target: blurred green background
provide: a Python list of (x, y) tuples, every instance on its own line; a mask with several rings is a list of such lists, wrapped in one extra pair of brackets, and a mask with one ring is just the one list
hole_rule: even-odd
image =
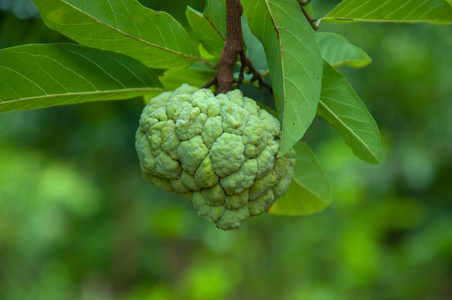
[[(239, 230), (224, 233), (196, 215), (188, 202), (151, 186), (142, 180), (134, 147), (134, 136), (143, 104), (140, 100), (94, 103), (0, 114), (0, 299), (164, 300), (169, 299), (306, 299), (315, 300), (348, 299), (452, 299), (452, 26), (422, 24), (321, 24), (321, 30), (342, 33), (352, 42), (366, 50), (374, 62), (365, 69), (342, 69), (380, 125), (385, 151), (385, 159), (381, 166), (368, 165), (354, 156), (334, 129), (320, 119), (315, 121), (305, 138), (317, 154), (332, 182), (334, 197), (332, 205), (323, 212), (302, 217), (285, 217), (266, 214), (246, 221)], [(10, 1), (4, 0), (0, 13), (0, 48), (29, 43), (43, 43), (69, 40), (45, 27), (32, 8), (22, 11)], [(203, 11), (204, 1), (141, 1), (154, 9), (170, 11), (183, 24), (186, 4)], [(340, 1), (313, 1), (316, 12), (320, 17)]]

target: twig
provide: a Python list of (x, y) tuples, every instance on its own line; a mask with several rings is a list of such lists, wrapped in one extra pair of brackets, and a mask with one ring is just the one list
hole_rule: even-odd
[(240, 67), (239, 77), (237, 83), (237, 88), (240, 88), (238, 87), (242, 84), (244, 77), (244, 75), (245, 65), (242, 63)]
[(217, 76), (215, 76), (207, 82), (204, 86), (201, 87), (205, 89), (212, 87), (211, 86), (217, 83)]
[(211, 69), (215, 69), (216, 67), (215, 65), (204, 59), (200, 58), (199, 61)]
[(319, 27), (316, 23), (317, 20), (316, 19), (312, 19), (307, 12), (304, 7), (304, 6), (308, 5), (311, 1), (312, 0), (297, 0), (297, 1), (299, 4), (301, 9), (307, 20), (310, 24), (313, 29), (317, 31), (319, 28)]
[[(217, 67), (217, 75), (204, 85), (203, 88), (209, 87), (216, 83), (218, 84), (218, 93), (226, 93), (231, 90), (234, 83), (239, 87), (243, 82), (245, 69), (248, 68), (246, 72), (253, 75), (250, 82), (258, 81), (261, 88), (266, 87), (273, 93), (271, 86), (264, 81), (260, 73), (254, 66), (252, 62), (245, 54), (243, 47), (243, 37), (241, 23), (241, 16), (243, 12), (243, 8), (239, 0), (226, 0), (226, 17), (227, 25), (225, 45), (218, 62)], [(241, 66), (238, 81), (234, 77), (233, 68), (237, 61), (238, 56), (240, 56)]]
[(264, 81), (260, 73), (254, 66), (251, 60), (247, 57), (242, 49), (240, 53), (240, 57), (243, 69), (245, 66), (249, 68), (249, 73), (253, 74), (253, 76), (250, 80), (250, 82), (253, 82), (257, 80), (259, 82), (259, 86), (262, 87), (264, 86), (269, 89), (270, 92), (273, 93), (272, 87)]
[(237, 60), (238, 53), (243, 50), (242, 42), (243, 38), (241, 24), (241, 16), (243, 12), (243, 8), (239, 0), (226, 0), (226, 18), (227, 24), (225, 45), (218, 62), (217, 67), (217, 71), (218, 93), (225, 93), (231, 90), (234, 81), (233, 68)]

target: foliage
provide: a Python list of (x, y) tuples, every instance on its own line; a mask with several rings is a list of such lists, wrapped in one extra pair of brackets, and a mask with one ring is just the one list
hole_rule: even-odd
[[(19, 89), (3, 81), (4, 87), (2, 94), (3, 99), (15, 99), (2, 103), (1, 112), (23, 109), (33, 109), (65, 104), (72, 104), (95, 100), (97, 98), (108, 100), (129, 98), (156, 91), (162, 92), (163, 88), (156, 75), (142, 64), (127, 56), (72, 44), (40, 44), (19, 46), (3, 50), (0, 59), (0, 76), (6, 79)], [(17, 56), (20, 56), (20, 64), (17, 63)]]
[(250, 28), (253, 33), (263, 44), (271, 76), (274, 95), (277, 111), (282, 124), (282, 137), (280, 154), (285, 154), (303, 135), (314, 119), (321, 89), (322, 65), (321, 55), (311, 26), (305, 19), (296, 1), (256, 1), (242, 1), (244, 6), (244, 12), (247, 17)]
[[(160, 91), (178, 86), (191, 77), (198, 86), (206, 70), (191, 67), (197, 61), (213, 69), (222, 55), (222, 45), (226, 38), (226, 10), (224, 1), (207, 1), (204, 14), (188, 7), (186, 13), (191, 28), (199, 42), (199, 46), (179, 22), (166, 12), (158, 12), (141, 5), (137, 0), (97, 1), (90, 5), (78, 0), (60, 0), (44, 1), (36, 0), (36, 4), (47, 26), (78, 42), (81, 46), (61, 45), (31, 45), (2, 50), (0, 75), (4, 78), (1, 82), (0, 112), (21, 109), (32, 109), (91, 101), (133, 98), (137, 96), (155, 95)], [(269, 69), (277, 112), (282, 125), (282, 134), (279, 155), (283, 155), (301, 139), (317, 114), (337, 128), (355, 155), (370, 163), (379, 164), (383, 158), (379, 130), (369, 112), (343, 76), (334, 68), (343, 65), (362, 67), (371, 61), (365, 52), (338, 35), (331, 33), (319, 33), (316, 37), (312, 28), (316, 26), (306, 13), (312, 11), (311, 7), (305, 7), (310, 1), (267, 0), (253, 1), (243, 0), (244, 14), (248, 21), (243, 23), (251, 49), (258, 43), (246, 29), (248, 25), (253, 35), (262, 43), (250, 58), (265, 58)], [(406, 3), (368, 1), (364, 4), (351, 0), (345, 0), (318, 22), (346, 20), (364, 21), (423, 22), (449, 23), (452, 9), (444, 0), (436, 0), (437, 3), (413, 1)], [(160, 82), (155, 71), (145, 68), (165, 69)], [(309, 155), (300, 159), (317, 162), (314, 156)], [(311, 208), (305, 211), (298, 209), (296, 213), (312, 213)], [(293, 201), (308, 201), (302, 197), (293, 197)], [(256, 80), (256, 69), (250, 83)], [(284, 212), (291, 214), (295, 213), (287, 208)], [(328, 180), (323, 175), (316, 180)], [(244, 64), (238, 77), (243, 76)], [(302, 176), (296, 180), (303, 185)], [(330, 198), (321, 200), (328, 204)], [(114, 51), (116, 54), (101, 51)]]
[[(449, 299), (452, 263), (450, 183), (449, 175), (452, 171), (451, 74), (450, 28), (419, 24), (410, 25), (357, 23), (344, 25), (321, 23), (321, 28), (345, 35), (348, 40), (365, 48), (374, 63), (366, 69), (354, 70), (347, 67), (340, 68), (377, 119), (382, 134), (385, 158), (379, 167), (365, 165), (351, 156), (351, 152), (332, 128), (317, 117), (303, 138), (315, 151), (331, 181), (335, 197), (333, 205), (323, 213), (300, 218), (270, 217), (253, 220), (238, 232), (225, 234), (210, 228), (189, 211), (187, 204), (145, 184), (141, 180), (133, 147), (133, 136), (142, 104), (139, 100), (89, 103), (68, 107), (54, 107), (43, 110), (9, 112), (0, 115), (0, 262), (0, 298), (11, 299), (349, 299)], [(11, 14), (1, 14), (1, 47), (32, 43), (67, 40), (45, 29), (38, 20), (19, 21)], [(176, 9), (183, 1), (167, 3), (166, 9), (183, 21), (184, 9)], [(243, 89), (265, 102), (270, 95), (267, 91), (257, 92), (252, 85), (242, 85)], [(326, 15), (334, 6), (314, 1), (319, 15)], [(151, 8), (164, 5), (154, 1)], [(189, 4), (197, 10), (203, 5)], [(163, 85), (165, 76), (158, 72)], [(174, 76), (180, 69), (171, 69)]]
[(452, 23), (452, 9), (449, 0), (432, 0), (428, 1), (416, 0), (408, 2), (404, 0), (367, 1), (363, 3), (361, 0), (344, 0), (334, 9), (320, 20), (341, 21), (358, 21), (381, 22), (419, 22), (446, 23)]

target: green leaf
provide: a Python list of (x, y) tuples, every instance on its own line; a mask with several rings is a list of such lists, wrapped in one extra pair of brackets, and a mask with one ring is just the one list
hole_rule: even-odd
[(21, 46), (0, 50), (0, 112), (34, 109), (59, 105), (75, 104), (83, 102), (132, 98), (145, 95), (154, 91), (164, 91), (156, 75), (144, 65), (128, 56), (73, 44), (36, 44)]
[(335, 68), (341, 66), (346, 65), (354, 67), (364, 67), (371, 63), (372, 59), (368, 56), (366, 52), (360, 48), (352, 44), (342, 36), (331, 32), (318, 32), (316, 35), (317, 41), (319, 45), (323, 59), (324, 59)]
[(163, 75), (159, 77), (161, 81), (166, 88), (170, 90), (174, 90), (181, 86), (184, 83), (200, 88), (216, 75), (216, 72), (213, 70), (199, 69), (195, 68), (179, 69), (173, 68), (165, 71)]
[(219, 57), (224, 47), (226, 26), (225, 19), (226, 21), (226, 13), (224, 1), (213, 0), (208, 0), (206, 6), (205, 12), (201, 13), (188, 6), (186, 12), (187, 19), (193, 31), (207, 51), (215, 56)]
[(325, 16), (320, 20), (337, 22), (344, 21), (384, 22), (421, 22), (444, 23), (452, 23), (452, 7), (447, 1), (443, 0), (354, 0), (344, 0)]
[(293, 146), (296, 152), (296, 160), (297, 162), (294, 179), (285, 195), (278, 199), (275, 203), (269, 210), (269, 213), (281, 215), (300, 215), (318, 212), (326, 208), (331, 203), (332, 193), (329, 181), (324, 171), (315, 155), (306, 143), (300, 141)]
[(348, 82), (344, 75), (343, 75), (326, 62), (324, 64), (322, 93), (321, 95), (317, 113), (338, 129), (340, 133), (351, 148), (354, 154), (363, 160), (373, 164), (380, 164), (383, 154), (380, 135), (378, 127), (372, 116)]
[(34, 0), (46, 25), (83, 45), (124, 54), (139, 60), (147, 66), (155, 68), (187, 67), (196, 61), (201, 60), (197, 45), (188, 35), (184, 28), (171, 16), (165, 12), (157, 12), (143, 6), (137, 0), (118, 0), (114, 1), (104, 0), (89, 1), (83, 0)]
[(225, 0), (207, 0), (206, 6), (205, 10), (204, 15), (219, 32), (223, 37), (226, 37), (226, 11)]
[(242, 0), (243, 7), (252, 33), (261, 41), (264, 46), (271, 76), (275, 100), (279, 118), (282, 123), (282, 136), (281, 147), (278, 155), (283, 155), (301, 138), (314, 119), (316, 112), (321, 89), (322, 61), (319, 48), (313, 30), (303, 14), (297, 2), (290, 0)]

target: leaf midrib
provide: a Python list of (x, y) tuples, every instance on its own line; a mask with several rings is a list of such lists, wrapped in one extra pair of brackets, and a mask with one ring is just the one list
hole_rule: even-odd
[(206, 19), (211, 25), (223, 40), (227, 40), (226, 39), (221, 32), (217, 27), (210, 19), (205, 13), (203, 13), (203, 17), (206, 18)]
[(157, 90), (165, 91), (165, 89), (161, 88), (150, 87), (148, 88), (129, 88), (123, 89), (125, 88), (110, 90), (99, 90), (87, 92), (60, 93), (58, 94), (45, 94), (45, 95), (29, 97), (12, 100), (9, 100), (0, 102), (0, 107), (3, 105), (15, 103), (21, 101), (25, 101), (37, 99), (42, 98), (63, 97), (68, 96), (89, 95), (94, 94), (99, 95), (97, 94), (119, 93), (117, 92), (124, 93), (139, 91), (143, 91), (150, 90), (148, 91)]
[(331, 117), (332, 116), (342, 124), (352, 135), (356, 137), (356, 138), (368, 151), (376, 161), (380, 161), (379, 160), (373, 152), (361, 138), (338, 116), (331, 111), (328, 107), (322, 100), (320, 97), (319, 103), (330, 113)]
[(281, 123), (284, 124), (285, 116), (285, 99), (286, 93), (285, 84), (283, 56), (281, 38), (276, 21), (275, 21), (271, 10), (268, 1), (266, 0), (265, 3), (268, 12), (276, 33), (278, 41), (279, 53), (280, 62), (281, 62), (282, 90), (283, 95), (281, 100), (283, 104), (282, 114), (282, 118)]
[(326, 200), (328, 199), (323, 199), (319, 194), (311, 189), (301, 182), (300, 181), (299, 179), (295, 178), (294, 177), (293, 181), (300, 185), (303, 188), (313, 195), (321, 201), (325, 203), (329, 202)]
[(427, 22), (438, 23), (443, 23), (447, 24), (451, 23), (451, 21), (445, 20), (432, 20), (428, 19), (418, 20), (403, 20), (393, 19), (389, 20), (375, 19), (370, 19), (352, 18), (332, 17), (326, 17), (319, 19), (318, 22), (319, 23), (324, 20), (328, 20), (349, 21), (357, 21), (361, 22), (378, 23), (417, 23), (424, 22), (429, 23)]
[(87, 16), (96, 22), (100, 24), (102, 24), (119, 33), (123, 35), (138, 41), (146, 45), (148, 45), (159, 49), (165, 51), (195, 60), (199, 61), (203, 61), (203, 59), (199, 57), (187, 54), (170, 49), (147, 41), (136, 37), (131, 35), (100, 20), (91, 15), (75, 6), (65, 1), (62, 2), (66, 3), (69, 7), (70, 6), (76, 10)]
[[(412, 23), (417, 22), (424, 22), (447, 23), (451, 23), (451, 21), (447, 19), (437, 19), (433, 20), (427, 19), (422, 19), (429, 11), (425, 13), (418, 19), (407, 19), (407, 17), (412, 15), (414, 11), (416, 11), (428, 1), (428, 0), (424, 2), (419, 6), (413, 9), (407, 14), (406, 13), (403, 19), (395, 19), (391, 18), (387, 19), (372, 19), (364, 18), (378, 10), (379, 10), (390, 2), (390, 0), (387, 0), (377, 8), (363, 16), (359, 18), (350, 17), (356, 10), (370, 2), (372, 0), (367, 0), (367, 2), (361, 4), (361, 5), (346, 13), (341, 17), (328, 17), (328, 15), (318, 20), (318, 24), (323, 20), (346, 20), (366, 22), (408, 22)], [(408, 4), (413, 0), (410, 0), (404, 4), (400, 7), (388, 15), (389, 16), (393, 15), (402, 8)], [(347, 10), (348, 6), (344, 6), (335, 13), (337, 14), (341, 14), (343, 10)], [(351, 0), (348, 4), (349, 6), (353, 4)], [(445, 3), (448, 4), (447, 0)], [(438, 4), (435, 8), (439, 6)]]

